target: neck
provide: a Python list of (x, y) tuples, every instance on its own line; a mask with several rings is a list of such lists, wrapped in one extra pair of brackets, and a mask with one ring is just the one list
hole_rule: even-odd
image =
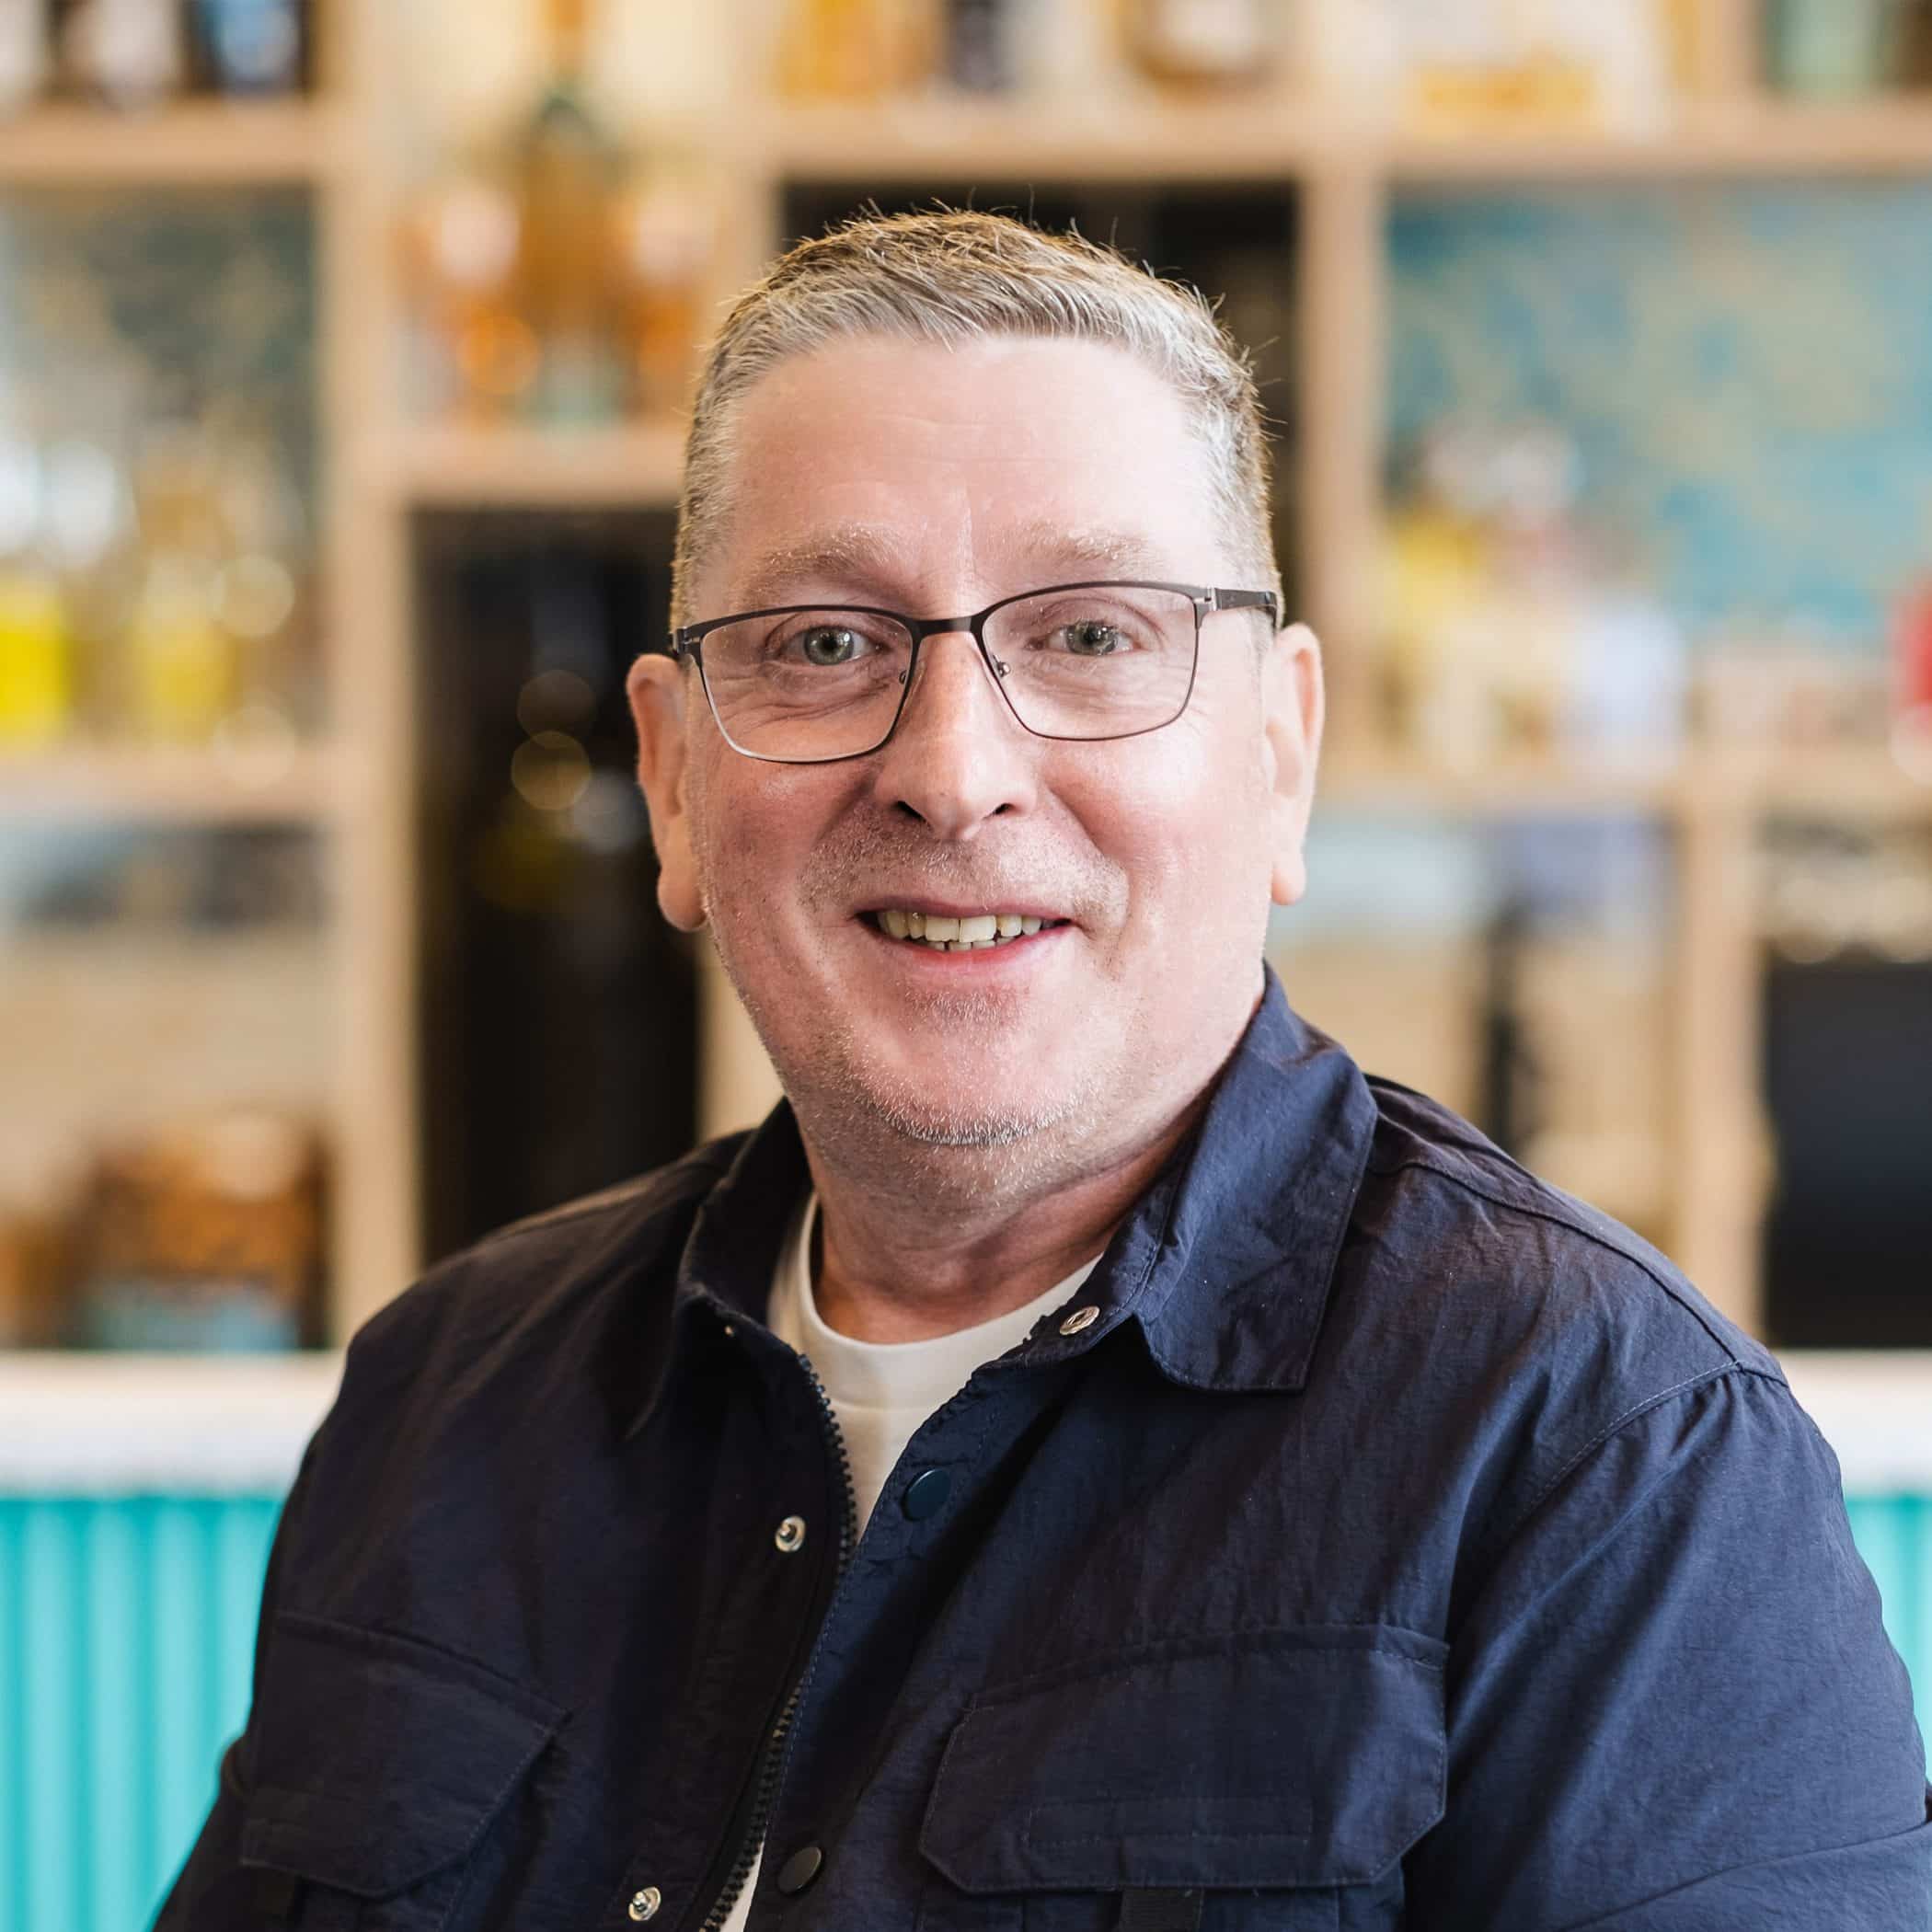
[(858, 1340), (887, 1343), (926, 1340), (988, 1321), (1036, 1299), (1098, 1253), (1199, 1115), (1205, 1090), (1163, 1128), (1070, 1179), (1052, 1163), (1007, 1149), (922, 1149), (929, 1158), (901, 1165), (883, 1186), (879, 1164), (848, 1163), (807, 1133), (807, 1153), (820, 1203), (820, 1252), (813, 1295), (826, 1325)]

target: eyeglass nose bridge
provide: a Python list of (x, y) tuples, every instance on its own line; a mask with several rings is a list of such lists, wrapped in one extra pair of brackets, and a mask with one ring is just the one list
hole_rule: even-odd
[(1006, 662), (995, 655), (986, 639), (984, 628), (989, 611), (954, 616), (906, 621), (912, 640), (907, 663), (899, 679), (905, 692), (892, 727), (895, 732), (910, 696), (912, 682), (918, 670), (924, 646), (929, 638), (954, 634), (970, 636), (979, 657), (1013, 717), (1025, 729), (1005, 684), (1011, 672)]

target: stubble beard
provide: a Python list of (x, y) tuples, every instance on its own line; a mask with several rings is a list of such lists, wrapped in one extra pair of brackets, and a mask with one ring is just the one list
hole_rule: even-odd
[(838, 1010), (808, 1029), (784, 1023), (757, 991), (757, 975), (745, 972), (733, 941), (730, 918), (720, 920), (707, 895), (707, 923), (720, 962), (773, 1063), (806, 1140), (831, 1166), (864, 1176), (868, 1188), (916, 1202), (924, 1213), (944, 1213), (949, 1204), (981, 1213), (991, 1201), (1019, 1202), (1090, 1172), (1098, 1151), (1091, 1144), (1106, 1112), (1106, 1096), (1120, 1093), (1123, 1068), (1089, 1064), (1052, 1095), (949, 1095), (943, 1074), (949, 1044), (980, 1045), (1012, 1024), (1011, 1003), (966, 989), (911, 1002), (915, 1022), (930, 1028), (936, 1079), (926, 1087), (883, 1071), (868, 1047), (860, 1017)]

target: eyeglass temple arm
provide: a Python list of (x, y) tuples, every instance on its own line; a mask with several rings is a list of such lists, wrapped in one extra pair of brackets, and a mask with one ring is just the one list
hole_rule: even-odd
[(1211, 592), (1213, 609), (1217, 611), (1247, 609), (1260, 609), (1268, 613), (1272, 627), (1280, 629), (1282, 622), (1280, 601), (1272, 591), (1215, 590)]

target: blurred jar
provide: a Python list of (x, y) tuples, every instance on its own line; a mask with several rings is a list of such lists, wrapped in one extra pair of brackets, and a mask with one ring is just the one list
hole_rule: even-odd
[(65, 18), (62, 35), (62, 63), (69, 88), (122, 110), (153, 109), (181, 91), (186, 77), (187, 57), (183, 18), (174, 0), (77, 0)]
[(1878, 91), (1889, 84), (1895, 71), (1901, 19), (1897, 0), (1766, 0), (1767, 64), (1773, 85), (1782, 92), (1801, 96), (1833, 98), (1855, 97)]
[(1272, 74), (1280, 54), (1281, 28), (1273, 0), (1130, 0), (1125, 19), (1128, 52), (1134, 64), (1152, 79), (1174, 86), (1219, 90), (1259, 84)]
[(908, 90), (930, 79), (937, 67), (946, 22), (945, 0), (785, 0), (776, 37), (776, 84), (780, 96), (795, 100), (873, 98)]
[(60, 581), (44, 547), (44, 470), (40, 449), (23, 434), (0, 432), (0, 749), (47, 746), (66, 734), (72, 721), (75, 681), (73, 638)]
[(45, 0), (0, 0), (0, 120), (17, 112), (35, 101), (47, 86), (52, 69), (51, 32)]
[(81, 1213), (82, 1261), (68, 1325), (71, 1339), (86, 1346), (150, 1350), (259, 1351), (293, 1348), (317, 1337), (321, 1262), (322, 1160), (319, 1141), (308, 1123), (280, 1111), (236, 1109), (175, 1127), (100, 1156)]
[(647, 417), (673, 417), (684, 408), (699, 341), (705, 283), (716, 240), (717, 213), (695, 161), (673, 160), (659, 164), (616, 202), (615, 249), (629, 350), (630, 401), (637, 411)]
[(209, 85), (224, 95), (263, 97), (286, 96), (300, 92), (304, 83), (306, 33), (305, 11), (301, 0), (193, 0), (200, 64)]

